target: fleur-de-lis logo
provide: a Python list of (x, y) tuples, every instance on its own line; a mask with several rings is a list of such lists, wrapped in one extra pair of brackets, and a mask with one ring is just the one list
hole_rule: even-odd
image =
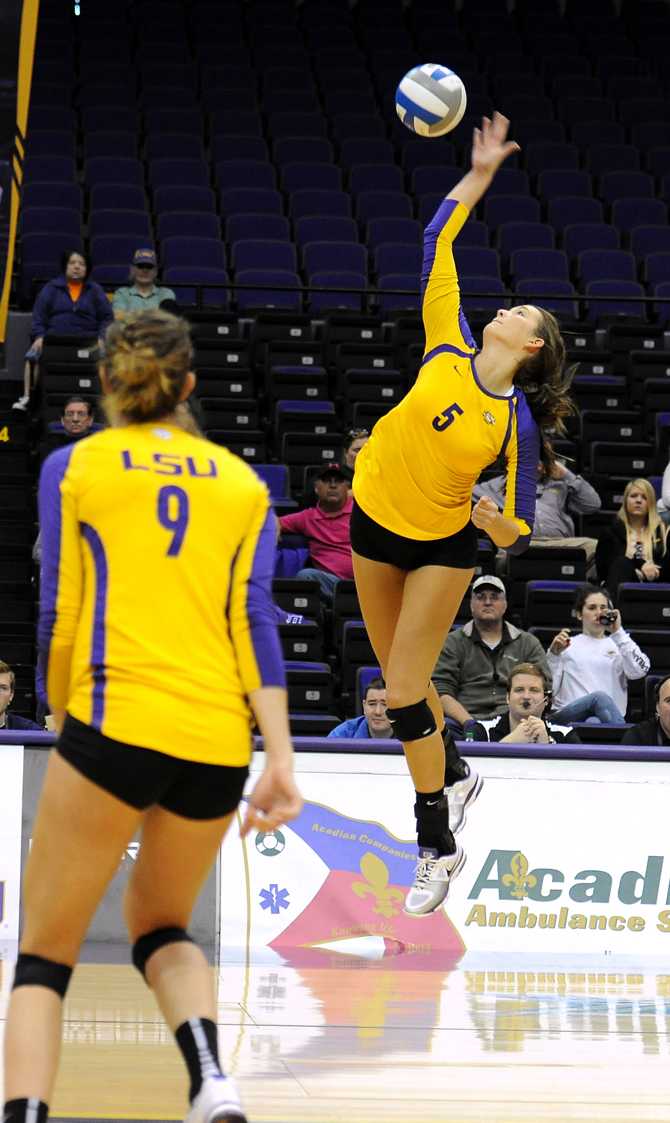
[(511, 897), (518, 899), (523, 899), (527, 894), (528, 889), (534, 887), (537, 883), (537, 879), (535, 875), (528, 873), (529, 865), (525, 855), (518, 851), (512, 858), (510, 862), (510, 873), (506, 874), (502, 877), (502, 883), (506, 886), (511, 886), (515, 887), (511, 891)]
[(365, 852), (360, 862), (360, 870), (366, 882), (354, 882), (352, 886), (354, 893), (361, 898), (369, 894), (375, 896), (376, 902), (372, 912), (388, 918), (397, 914), (400, 910), (400, 906), (404, 898), (403, 891), (388, 887), (389, 873), (386, 864), (377, 856), (370, 852)]
[(483, 418), (487, 424), (491, 425), (495, 424), (496, 419), (494, 415), (489, 411), (487, 410), (483, 412)]

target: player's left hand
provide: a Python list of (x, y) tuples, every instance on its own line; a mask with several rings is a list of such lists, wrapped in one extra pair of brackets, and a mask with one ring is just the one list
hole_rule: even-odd
[(498, 519), (499, 513), (496, 503), (490, 497), (484, 496), (478, 500), (472, 511), (471, 519), (476, 528), (487, 531), (491, 528)]
[(268, 764), (258, 779), (250, 795), (240, 834), (243, 838), (252, 830), (269, 832), (276, 829), (297, 817), (302, 809), (303, 801), (294, 779), (292, 768)]

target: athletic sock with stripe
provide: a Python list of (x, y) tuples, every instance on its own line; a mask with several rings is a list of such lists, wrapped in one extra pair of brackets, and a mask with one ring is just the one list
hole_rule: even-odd
[(48, 1113), (48, 1105), (39, 1099), (32, 1098), (18, 1098), (5, 1102), (2, 1123), (47, 1123)]
[(205, 1018), (194, 1018), (185, 1022), (176, 1029), (175, 1038), (187, 1066), (191, 1083), (189, 1094), (191, 1104), (198, 1094), (205, 1079), (210, 1077), (223, 1075), (219, 1062), (217, 1032), (217, 1028), (214, 1022)]

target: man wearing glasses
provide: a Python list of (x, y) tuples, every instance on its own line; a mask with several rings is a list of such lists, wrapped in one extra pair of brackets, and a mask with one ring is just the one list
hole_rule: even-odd
[(130, 272), (131, 285), (118, 288), (113, 296), (112, 305), (115, 317), (121, 318), (130, 314), (159, 308), (163, 302), (176, 300), (173, 290), (156, 284), (157, 274), (157, 259), (154, 250), (146, 248), (141, 248), (135, 251)]
[(443, 646), (432, 676), (449, 726), (456, 731), (467, 730), (470, 724), (481, 719), (490, 719), (507, 711), (507, 686), (509, 673), (517, 663), (536, 663), (551, 678), (544, 650), (536, 637), (504, 621), (507, 603), (505, 586), (499, 577), (484, 574), (472, 584), (470, 604), (472, 619), (463, 627), (450, 632)]

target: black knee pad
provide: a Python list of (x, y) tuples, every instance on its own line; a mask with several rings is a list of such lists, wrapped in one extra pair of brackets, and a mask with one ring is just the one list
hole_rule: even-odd
[(394, 737), (403, 742), (419, 740), (429, 736), (437, 730), (435, 718), (432, 711), (425, 698), (418, 702), (410, 705), (387, 710), (387, 716), (392, 725)]
[(145, 975), (146, 963), (155, 952), (165, 945), (178, 942), (194, 942), (184, 929), (176, 927), (167, 927), (157, 929), (142, 936), (134, 943), (132, 950), (132, 963), (144, 977)]
[(54, 991), (62, 998), (66, 995), (73, 968), (67, 965), (58, 963), (36, 955), (20, 953), (17, 960), (13, 984), (13, 989), (28, 985), (36, 985), (46, 987)]

